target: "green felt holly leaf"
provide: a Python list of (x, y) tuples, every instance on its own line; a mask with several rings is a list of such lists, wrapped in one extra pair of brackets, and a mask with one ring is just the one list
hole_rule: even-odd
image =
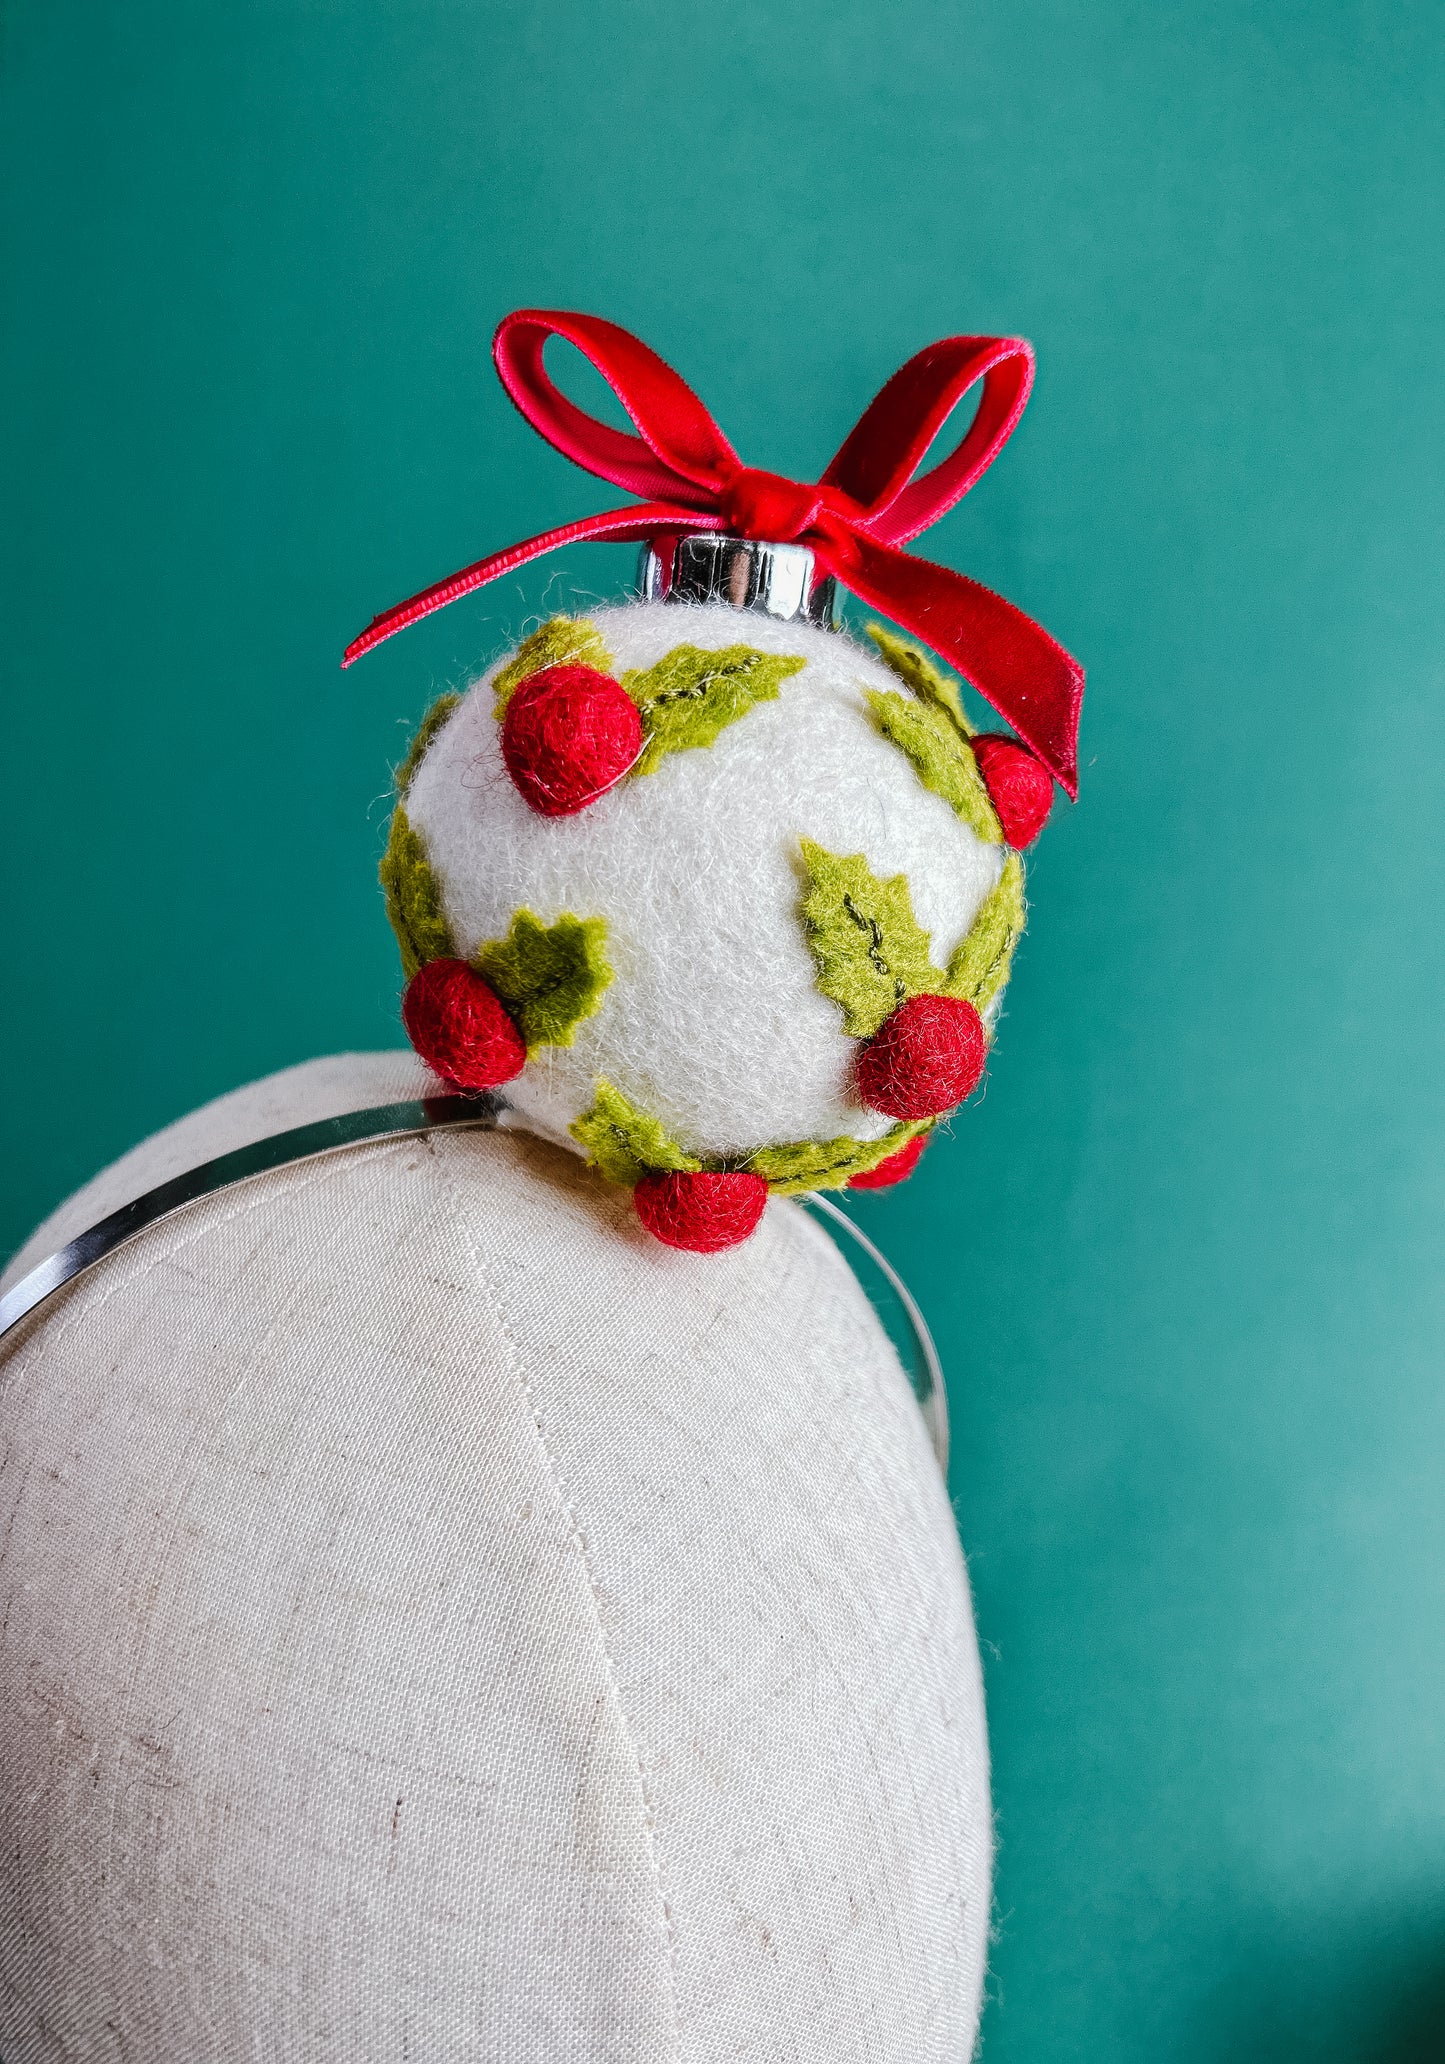
[(924, 652), (878, 624), (869, 624), (867, 632), (885, 665), (921, 700), (936, 707), (945, 714), (961, 736), (966, 739), (974, 736), (974, 727), (965, 713), (958, 684), (935, 665)]
[(929, 937), (915, 918), (905, 875), (882, 879), (874, 875), (861, 854), (838, 857), (806, 838), (800, 842), (808, 883), (800, 905), (803, 926), (817, 966), (818, 988), (843, 1007), (846, 1031), (853, 1037), (870, 1038), (899, 1004), (912, 995), (937, 991), (943, 978), (931, 962)]
[(395, 775), (395, 791), (399, 798), (405, 797), (417, 770), (428, 749), (462, 699), (456, 692), (447, 692), (434, 701), (425, 714), (404, 758)]
[(751, 1156), (746, 1164), (749, 1171), (764, 1176), (774, 1194), (793, 1194), (845, 1186), (853, 1176), (875, 1168), (936, 1121), (929, 1119), (895, 1125), (878, 1141), (862, 1141), (845, 1135), (830, 1141), (801, 1141), (762, 1149)]
[(421, 836), (411, 826), (403, 806), (398, 804), (393, 814), (387, 848), (379, 869), (388, 915), (399, 944), (404, 975), (409, 982), (420, 966), (434, 959), (453, 956), (455, 951), (451, 928), (444, 912), (440, 884), (429, 862)]
[(708, 651), (686, 643), (672, 650), (651, 669), (626, 671), (620, 682), (639, 708), (648, 741), (632, 773), (640, 776), (654, 771), (666, 753), (712, 745), (723, 730), (759, 704), (777, 697), (782, 681), (806, 665), (805, 658), (765, 653), (741, 644)]
[(633, 1106), (609, 1081), (598, 1078), (592, 1108), (569, 1127), (572, 1134), (586, 1150), (588, 1159), (608, 1180), (631, 1187), (650, 1172), (696, 1171), (703, 1164), (682, 1151), (670, 1138), (660, 1122)]
[(582, 919), (565, 912), (552, 925), (545, 924), (526, 908), (515, 913), (507, 937), (481, 947), (472, 964), (492, 986), (514, 1020), (529, 1050), (539, 1045), (572, 1045), (578, 1025), (595, 1010), (614, 973), (606, 955), (607, 924), (601, 917)]
[(522, 642), (513, 658), (499, 672), (493, 682), (494, 714), (499, 722), (504, 717), (513, 692), (524, 679), (545, 668), (568, 663), (587, 665), (610, 676), (615, 664), (599, 630), (589, 621), (560, 615), (549, 620)]
[(1011, 851), (1006, 859), (999, 880), (981, 906), (971, 928), (954, 953), (941, 987), (942, 992), (971, 1002), (982, 1013), (1007, 982), (1014, 950), (1025, 926), (1024, 871), (1020, 855)]
[(942, 798), (985, 844), (1002, 844), (1002, 827), (966, 737), (939, 705), (894, 692), (868, 689), (865, 696), (877, 730), (911, 760), (925, 787)]

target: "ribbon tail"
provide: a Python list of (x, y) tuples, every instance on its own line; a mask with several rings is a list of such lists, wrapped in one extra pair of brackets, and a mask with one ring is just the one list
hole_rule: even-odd
[(861, 599), (916, 635), (958, 670), (1010, 725), (1072, 799), (1078, 794), (1077, 740), (1085, 677), (1082, 666), (1037, 623), (995, 592), (967, 577), (850, 531), (846, 538), (829, 539), (817, 555)]
[(665, 530), (681, 528), (698, 529), (716, 527), (720, 522), (679, 504), (656, 502), (638, 504), (588, 517), (544, 533), (486, 557), (383, 612), (346, 648), (341, 664), (344, 669), (402, 629), (534, 559), (570, 543), (590, 540), (639, 541)]

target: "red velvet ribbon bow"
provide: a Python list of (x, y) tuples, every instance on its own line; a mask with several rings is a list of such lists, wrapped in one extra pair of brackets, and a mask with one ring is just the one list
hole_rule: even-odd
[[(510, 397), (536, 431), (581, 467), (644, 499), (639, 503), (579, 520), (491, 555), (378, 616), (345, 653), (344, 666), (414, 621), (548, 551), (581, 539), (644, 540), (670, 531), (708, 531), (809, 547), (817, 565), (955, 666), (1009, 723), (1071, 797), (1077, 790), (1077, 734), (1084, 678), (1080, 665), (1034, 621), (981, 583), (898, 549), (942, 516), (975, 484), (1010, 436), (1026, 404), (1035, 368), (1032, 347), (1023, 339), (946, 338), (924, 348), (897, 371), (872, 402), (816, 485), (744, 466), (702, 402), (681, 377), (641, 341), (608, 320), (567, 312), (520, 310), (503, 319), (494, 339), (494, 364)], [(543, 348), (552, 335), (576, 345), (611, 385), (640, 435), (614, 430), (566, 398), (543, 367)], [(981, 379), (982, 392), (972, 424), (951, 454), (916, 480), (914, 473), (959, 401)]]

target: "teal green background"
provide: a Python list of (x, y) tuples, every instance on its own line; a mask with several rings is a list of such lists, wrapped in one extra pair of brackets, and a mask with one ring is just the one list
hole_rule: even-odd
[(958, 1505), (986, 1648), (1001, 1852), (985, 2055), (996, 2064), (1409, 2061), (1445, 2056), (1445, 1106), (1441, 764), (1445, 733), (1445, 8), (1303, 0), (994, 0), (739, 0), (725, 7), (291, 0), (11, 0), (0, 28), (4, 475), (4, 1247), (100, 1163), (197, 1101), (306, 1055), (396, 1041), (398, 973), (374, 883), (389, 769), (427, 702), (547, 603), (621, 588), (631, 552), (585, 548), (447, 611), (342, 676), (339, 649), (375, 610), (485, 551), (606, 503), (608, 493), (538, 443), (494, 384), (487, 340), (512, 305), (582, 306), (632, 326), (686, 372), (751, 463), (813, 474), (895, 363), (944, 332), (1028, 333), (1042, 364), (1029, 415), (992, 474), (922, 547), (1030, 608), (1089, 665), (1081, 805), (1057, 812), (1031, 871), (1033, 914), (987, 1092), (905, 1192), (858, 1206), (931, 1312), (952, 1377)]

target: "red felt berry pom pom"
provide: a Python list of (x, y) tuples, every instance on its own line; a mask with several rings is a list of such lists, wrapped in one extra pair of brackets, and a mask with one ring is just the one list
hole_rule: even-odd
[(1045, 768), (1023, 745), (1005, 735), (989, 734), (975, 737), (971, 742), (975, 758), (1009, 845), (1021, 851), (1039, 835), (1053, 802), (1053, 781)]
[(848, 1187), (855, 1190), (872, 1190), (890, 1187), (904, 1180), (913, 1172), (928, 1142), (929, 1133), (917, 1134), (901, 1148), (871, 1170), (851, 1176)]
[(582, 663), (547, 667), (526, 678), (513, 693), (504, 718), (501, 745), (504, 761), (521, 795), (533, 810), (548, 817), (579, 812), (616, 784), (639, 757), (643, 742), (642, 722), (636, 704), (613, 678)]
[(718, 1252), (742, 1242), (755, 1230), (768, 1199), (766, 1179), (750, 1172), (701, 1172), (649, 1173), (634, 1189), (634, 1204), (641, 1222), (657, 1239), (672, 1247), (695, 1252)]
[(977, 1010), (966, 1001), (930, 994), (915, 996), (899, 1006), (858, 1053), (856, 1065), (857, 1086), (865, 1104), (897, 1119), (913, 1120), (940, 1115), (956, 1106), (973, 1089), (983, 1071), (987, 1050), (986, 1034)]
[(410, 981), (401, 1006), (405, 1028), (417, 1053), (438, 1074), (466, 1090), (484, 1090), (502, 1084), (520, 1073), (527, 1059), (525, 1043), (492, 987), (465, 962), (455, 958), (439, 958), (424, 965)]

